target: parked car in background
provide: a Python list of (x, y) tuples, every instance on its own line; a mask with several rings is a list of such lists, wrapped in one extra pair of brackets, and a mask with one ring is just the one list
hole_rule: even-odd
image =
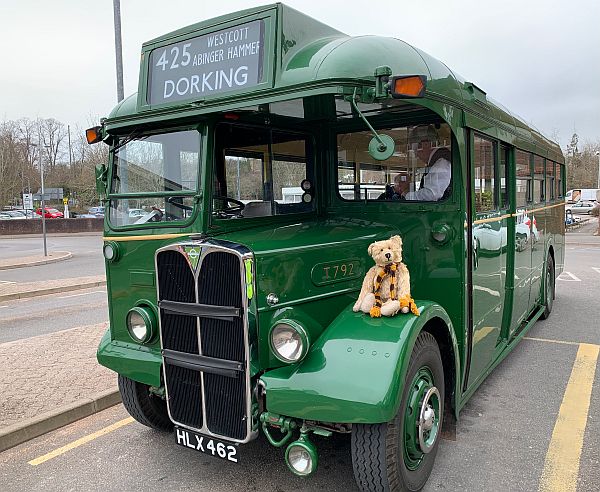
[(145, 215), (146, 215), (147, 212), (145, 210), (137, 208), (133, 208), (135, 209), (129, 209), (128, 214), (129, 217), (132, 218), (141, 217)]
[(88, 210), (88, 214), (93, 215), (99, 217), (104, 217), (105, 213), (105, 207), (103, 206), (99, 206), (97, 207), (93, 207)]
[(37, 219), (42, 218), (38, 215), (37, 215), (35, 210), (24, 210), (20, 209), (15, 211), (18, 212), (28, 219), (32, 219), (33, 218)]
[(16, 210), (4, 210), (2, 213), (6, 215), (9, 215), (11, 219), (26, 219), (27, 217), (24, 211)]
[(8, 213), (4, 212), (0, 212), (0, 220), (12, 220), (13, 218)]
[(592, 209), (596, 206), (594, 201), (581, 200), (576, 203), (572, 205), (566, 207), (574, 214), (589, 214)]
[[(63, 213), (58, 210), (54, 208), (45, 207), (45, 215), (44, 213), (45, 218), (63, 218)], [(41, 216), (42, 214), (42, 210), (43, 209), (39, 208), (36, 210), (36, 214), (37, 214)]]

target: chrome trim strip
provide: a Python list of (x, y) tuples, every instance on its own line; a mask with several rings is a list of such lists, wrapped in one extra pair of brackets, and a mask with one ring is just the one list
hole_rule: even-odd
[[(246, 294), (245, 271), (244, 260), (251, 259), (254, 265), (254, 259), (250, 250), (238, 244), (220, 240), (210, 239), (206, 240), (192, 240), (165, 246), (156, 250), (154, 259), (158, 298), (160, 300), (157, 260), (158, 254), (164, 251), (173, 250), (183, 255), (194, 275), (196, 303), (199, 299), (198, 284), (198, 275), (201, 270), (203, 262), (208, 254), (218, 251), (228, 252), (238, 256), (240, 265), (240, 286), (242, 293), (242, 313), (243, 318), (246, 380), (246, 437), (241, 440), (211, 432), (208, 428), (206, 422), (206, 397), (204, 387), (204, 373), (200, 372), (201, 377), (202, 407), (203, 424), (201, 429), (194, 428), (174, 420), (171, 414), (169, 404), (168, 387), (166, 379), (165, 366), (163, 356), (163, 377), (165, 385), (165, 392), (167, 399), (167, 409), (171, 421), (180, 426), (209, 436), (243, 444), (255, 439), (258, 435), (258, 430), (252, 430), (252, 397), (250, 383), (250, 359), (249, 336), (249, 322), (248, 317), (249, 301)], [(196, 247), (201, 248), (202, 252), (195, 271), (185, 252), (185, 247)], [(199, 351), (202, 356), (201, 337), (201, 318), (196, 318)], [(160, 310), (159, 313), (159, 327), (161, 350), (164, 350)], [(256, 292), (256, 284), (253, 288)]]

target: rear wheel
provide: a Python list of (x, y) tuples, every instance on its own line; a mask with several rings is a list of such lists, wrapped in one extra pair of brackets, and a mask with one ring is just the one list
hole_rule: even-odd
[(162, 398), (150, 392), (150, 386), (135, 381), (119, 374), (118, 379), (118, 384), (123, 404), (130, 415), (135, 419), (142, 424), (155, 429), (164, 431), (168, 431), (172, 429), (173, 425), (169, 418), (166, 403)]
[(444, 374), (439, 348), (433, 336), (426, 332), (422, 332), (417, 339), (410, 361), (399, 410), (395, 418), (389, 422), (381, 424), (354, 424), (352, 431), (352, 458), (355, 478), (361, 492), (418, 491), (424, 486), (432, 470), (440, 439), (444, 407)]
[(546, 266), (544, 292), (545, 297), (544, 310), (541, 316), (541, 319), (547, 319), (550, 315), (553, 305), (553, 301), (555, 297), (555, 276), (554, 261), (552, 256), (548, 255)]

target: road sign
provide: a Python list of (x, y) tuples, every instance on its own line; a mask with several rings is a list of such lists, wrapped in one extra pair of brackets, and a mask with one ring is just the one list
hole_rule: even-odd
[(68, 203), (69, 199), (65, 197), (64, 199), (63, 197), (63, 203), (64, 205), (68, 205)]
[(26, 210), (30, 210), (34, 208), (33, 205), (33, 195), (30, 193), (24, 193), (23, 196), (23, 208)]

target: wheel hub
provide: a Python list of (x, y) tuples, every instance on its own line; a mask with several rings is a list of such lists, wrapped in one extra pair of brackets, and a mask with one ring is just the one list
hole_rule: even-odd
[(418, 425), (418, 430), (419, 446), (422, 452), (426, 454), (430, 452), (436, 440), (437, 434), (437, 425), (439, 421), (436, 415), (435, 405), (437, 406), (439, 412), (439, 403), (440, 397), (439, 392), (435, 386), (433, 386), (428, 390), (423, 399), (421, 406), (420, 415)]
[(438, 437), (441, 413), (441, 401), (440, 394), (434, 383), (433, 375), (428, 367), (423, 367), (417, 373), (411, 383), (405, 411), (403, 436), (404, 442), (404, 460), (407, 468), (414, 470), (418, 468), (425, 455), (432, 451)]

